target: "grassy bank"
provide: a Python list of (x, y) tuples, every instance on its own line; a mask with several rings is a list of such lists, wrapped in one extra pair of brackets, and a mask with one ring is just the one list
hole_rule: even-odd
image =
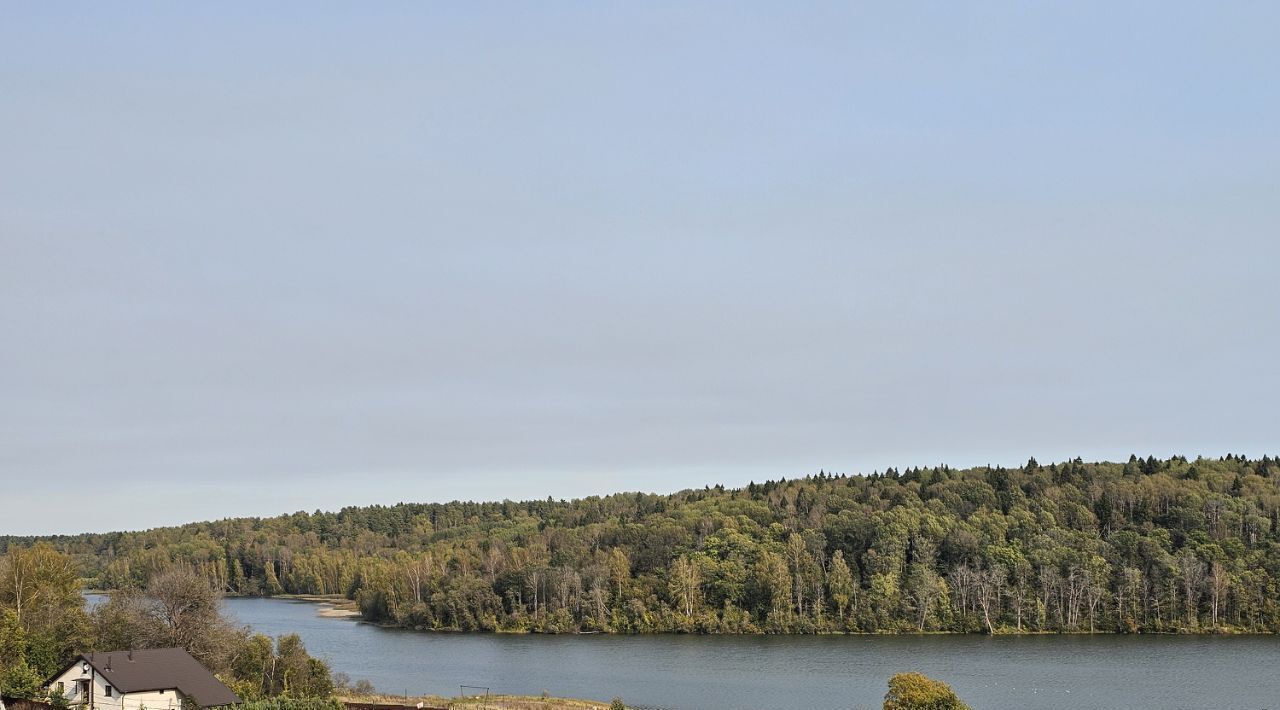
[(437, 696), (409, 696), (406, 703), (406, 696), (366, 695), (346, 695), (338, 694), (338, 699), (345, 702), (366, 704), (391, 705), (413, 708), (421, 701), (424, 708), (439, 708), (480, 710), (607, 710), (610, 703), (587, 700), (559, 698), (538, 696), (492, 695), (488, 697), (448, 698)]

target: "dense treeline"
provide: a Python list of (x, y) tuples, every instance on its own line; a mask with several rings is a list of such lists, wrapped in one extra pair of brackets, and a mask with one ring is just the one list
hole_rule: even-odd
[(1215, 460), (1132, 458), (1126, 463), (1029, 463), (1020, 468), (915, 468), (863, 476), (813, 476), (725, 490), (719, 486), (669, 495), (625, 494), (571, 501), (411, 504), (212, 522), (141, 532), (52, 538), (53, 544), (75, 556), (93, 585), (120, 590), (144, 585), (153, 574), (174, 564), (188, 565), (217, 586), (236, 594), (340, 594), (356, 600), (365, 619), (412, 628), (477, 630), (740, 633), (887, 632), (1121, 632), (1280, 631), (1280, 459), (1230, 456)]

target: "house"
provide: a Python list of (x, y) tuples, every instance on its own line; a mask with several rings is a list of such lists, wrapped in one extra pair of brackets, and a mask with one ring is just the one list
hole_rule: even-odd
[(239, 704), (241, 699), (186, 651), (179, 648), (86, 653), (80, 656), (49, 682), (47, 687), (51, 694), (61, 693), (70, 705), (87, 710), (181, 710), (185, 707), (207, 708)]

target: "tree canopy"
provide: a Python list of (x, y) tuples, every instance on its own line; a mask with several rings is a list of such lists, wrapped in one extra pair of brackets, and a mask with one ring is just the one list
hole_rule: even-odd
[(197, 523), (174, 528), (46, 538), (0, 538), (0, 548), (23, 549), (37, 541), (70, 555), (85, 583), (108, 589), (141, 589), (174, 564), (191, 570), (216, 589), (239, 595), (304, 594), (341, 595), (356, 601), (365, 619), (415, 629), (731, 633), (891, 632), (1280, 632), (1280, 460), (1229, 455), (1214, 459), (1132, 457), (1124, 463), (1070, 461), (1042, 465), (1033, 458), (1021, 467), (915, 468), (849, 476), (824, 473), (727, 489), (717, 485), (666, 495), (627, 493), (568, 501), (414, 503)]
[(221, 590), (190, 566), (177, 564), (155, 571), (144, 586), (121, 589), (90, 611), (86, 607), (74, 559), (44, 541), (29, 547), (11, 547), (0, 559), (0, 695), (31, 699), (44, 697), (43, 684), (81, 652), (180, 646), (229, 684), (242, 698), (253, 700), (271, 697), (327, 697), (334, 688), (326, 664), (310, 656), (296, 634), (274, 640), (233, 625), (221, 615)]

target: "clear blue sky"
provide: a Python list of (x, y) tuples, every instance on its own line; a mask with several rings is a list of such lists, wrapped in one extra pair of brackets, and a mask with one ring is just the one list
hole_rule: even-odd
[(1280, 55), (1278, 3), (684, 3), (13, 3), (0, 11), (0, 533), (102, 530), (378, 502), (578, 496), (624, 490), (666, 491), (830, 470), (850, 472), (944, 462), (959, 465), (1174, 454), (1277, 453), (1280, 418)]

